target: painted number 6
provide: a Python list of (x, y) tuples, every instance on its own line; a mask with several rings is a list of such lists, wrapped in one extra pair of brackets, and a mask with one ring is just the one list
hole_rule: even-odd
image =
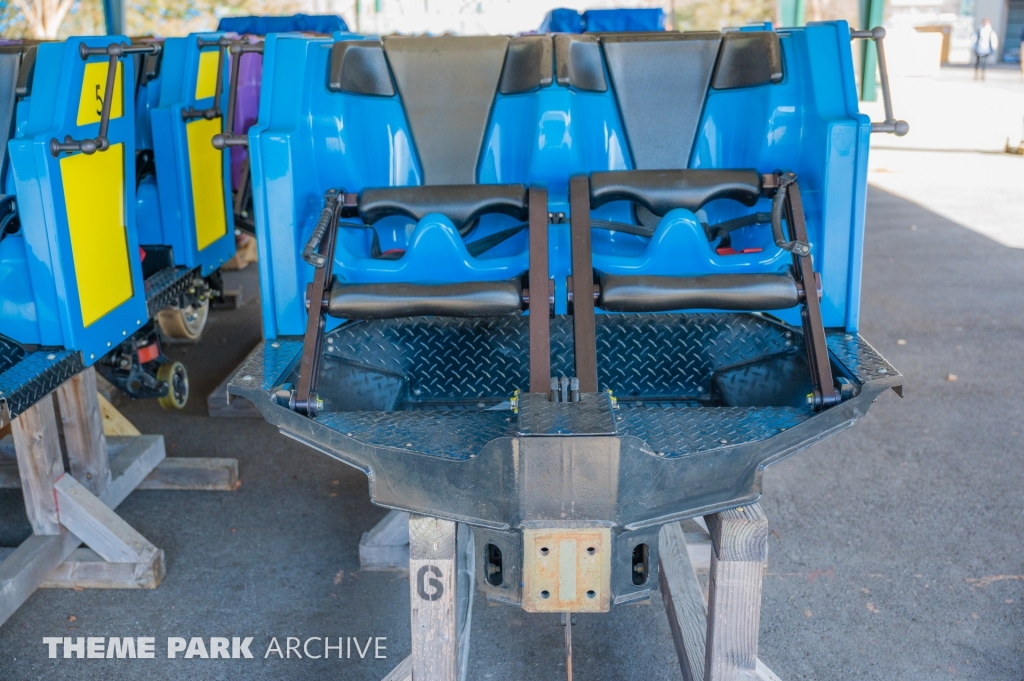
[[(430, 601), (435, 601), (441, 598), (444, 592), (444, 588), (443, 584), (440, 580), (443, 576), (442, 571), (438, 567), (431, 565), (425, 565), (420, 568), (417, 574), (417, 593), (423, 600)], [(433, 588), (433, 593), (428, 593), (426, 589), (428, 579), (429, 579), (429, 586)], [(428, 571), (432, 575), (428, 578)]]

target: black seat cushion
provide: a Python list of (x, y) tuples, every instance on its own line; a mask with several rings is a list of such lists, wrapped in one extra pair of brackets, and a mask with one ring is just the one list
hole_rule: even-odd
[(738, 201), (747, 206), (753, 206), (761, 196), (761, 178), (759, 173), (752, 169), (691, 169), (687, 170), (649, 170), (592, 172), (590, 183), (591, 207), (595, 209), (612, 201), (625, 200), (640, 204), (658, 216), (662, 216), (674, 208), (683, 208), (696, 211), (712, 200), (726, 198)]
[(660, 312), (691, 309), (741, 310), (776, 310), (792, 308), (801, 302), (795, 281), (789, 274), (724, 274), (682, 277), (639, 275), (619, 275), (599, 274), (600, 297), (596, 305), (607, 312)]
[(369, 284), (344, 284), (334, 281), (329, 299), (328, 314), (336, 318), (353, 319), (384, 319), (420, 316), (481, 317), (519, 315), (524, 310), (521, 281), (517, 278), (509, 281), (481, 282), (468, 282), (449, 284), (419, 284), (397, 283)]
[(506, 214), (520, 220), (526, 220), (528, 216), (527, 186), (519, 184), (501, 185), (455, 185), (370, 188), (363, 190), (358, 203), (359, 214), (368, 225), (392, 215), (402, 215), (418, 221), (430, 213), (440, 213), (448, 217), (459, 231), (482, 215), (490, 213)]

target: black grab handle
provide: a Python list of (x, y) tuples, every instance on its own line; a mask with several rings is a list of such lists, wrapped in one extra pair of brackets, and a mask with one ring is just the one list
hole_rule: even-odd
[(158, 55), (163, 47), (157, 43), (131, 45), (124, 43), (113, 43), (105, 47), (90, 47), (83, 43), (79, 47), (79, 55), (85, 62), (90, 56), (107, 55), (109, 59), (98, 133), (97, 137), (92, 139), (75, 140), (68, 134), (62, 143), (56, 138), (51, 139), (49, 146), (51, 154), (56, 158), (62, 153), (82, 152), (88, 156), (98, 151), (106, 151), (110, 145), (107, 134), (109, 125), (111, 104), (113, 97), (118, 61), (126, 55), (137, 54)]

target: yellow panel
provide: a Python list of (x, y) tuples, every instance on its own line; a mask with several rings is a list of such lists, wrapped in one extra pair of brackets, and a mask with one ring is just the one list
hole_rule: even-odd
[(118, 143), (110, 146), (108, 150), (90, 155), (78, 154), (62, 158), (60, 164), (76, 276), (84, 326), (87, 327), (133, 296), (133, 287), (124, 214), (124, 144)]
[(223, 176), (223, 152), (215, 149), (212, 144), (212, 137), (221, 132), (221, 118), (210, 120), (202, 119), (187, 123), (187, 133), (197, 246), (200, 251), (227, 233)]
[[(85, 64), (83, 80), (77, 117), (77, 125), (81, 126), (100, 121), (108, 71), (108, 62), (93, 62)], [(122, 64), (118, 61), (115, 76), (115, 83), (110, 113), (110, 119), (115, 119), (123, 116), (122, 85)]]
[(218, 74), (219, 56), (219, 50), (208, 50), (200, 53), (198, 73), (196, 82), (195, 99), (199, 100), (215, 96), (216, 91), (216, 86)]

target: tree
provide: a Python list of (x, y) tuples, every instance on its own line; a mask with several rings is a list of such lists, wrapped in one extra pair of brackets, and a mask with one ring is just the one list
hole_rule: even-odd
[(74, 4), (74, 0), (14, 0), (15, 5), (21, 10), (22, 15), (30, 28), (33, 37), (40, 39), (55, 39), (62, 23)]

